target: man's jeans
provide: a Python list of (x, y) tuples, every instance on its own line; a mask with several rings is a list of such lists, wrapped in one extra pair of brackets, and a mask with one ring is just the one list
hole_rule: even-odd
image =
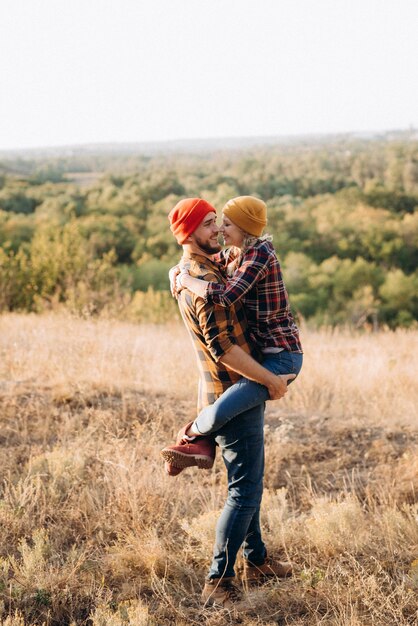
[(217, 433), (215, 438), (221, 450), (228, 477), (228, 497), (217, 524), (213, 559), (208, 578), (230, 577), (235, 575), (234, 566), (238, 551), (243, 543), (244, 558), (249, 558), (254, 564), (262, 564), (267, 553), (261, 536), (260, 521), (260, 510), (263, 488), (264, 458), (264, 403), (243, 413), (230, 421)]
[[(234, 417), (269, 400), (268, 390), (265, 386), (242, 377), (238, 382), (230, 387), (211, 405), (203, 409), (199, 414), (194, 423), (198, 431), (203, 435), (214, 433)], [(298, 375), (302, 367), (303, 355), (295, 352), (283, 351), (278, 353), (265, 355), (262, 366), (277, 375), (282, 374), (294, 374)]]

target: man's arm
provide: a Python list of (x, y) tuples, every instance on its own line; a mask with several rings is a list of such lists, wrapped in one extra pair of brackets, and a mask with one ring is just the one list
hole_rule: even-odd
[(287, 381), (295, 378), (295, 374), (279, 375), (275, 375), (265, 368), (237, 345), (233, 345), (231, 349), (226, 352), (219, 360), (224, 365), (245, 377), (249, 379), (257, 382), (267, 387), (270, 395), (271, 400), (279, 399), (284, 396), (287, 391)]
[[(281, 399), (287, 391), (287, 381), (295, 378), (295, 374), (281, 375), (276, 375), (265, 368), (250, 355), (237, 345), (233, 336), (233, 326), (230, 307), (215, 306), (191, 293), (194, 306), (195, 313), (206, 344), (214, 360), (220, 362), (226, 367), (247, 378), (267, 387), (271, 400)], [(201, 277), (206, 281), (212, 282), (219, 279), (216, 275), (209, 271)]]
[(199, 325), (205, 338), (206, 343), (215, 361), (219, 361), (225, 366), (243, 376), (267, 387), (271, 400), (280, 399), (287, 391), (287, 381), (296, 377), (292, 374), (277, 376), (265, 368), (235, 343), (231, 336), (233, 327), (229, 316), (230, 312), (228, 308), (212, 306), (202, 299), (194, 297), (197, 316), (199, 320)]

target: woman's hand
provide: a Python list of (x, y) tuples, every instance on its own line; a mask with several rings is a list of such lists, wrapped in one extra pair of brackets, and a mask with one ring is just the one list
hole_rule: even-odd
[(176, 284), (177, 280), (177, 276), (179, 275), (181, 270), (179, 265), (177, 265), (172, 267), (169, 271), (170, 288), (171, 294), (173, 297), (177, 299), (178, 295), (177, 285)]
[(176, 275), (176, 286), (177, 296), (185, 287), (184, 283), (183, 282), (183, 277), (185, 276), (189, 276), (189, 273), (187, 269), (183, 268), (182, 268), (180, 272)]
[(181, 282), (181, 278), (185, 275), (189, 275), (189, 269), (190, 265), (187, 263), (181, 263), (169, 269), (170, 290), (173, 297), (177, 299), (180, 293), (185, 287)]

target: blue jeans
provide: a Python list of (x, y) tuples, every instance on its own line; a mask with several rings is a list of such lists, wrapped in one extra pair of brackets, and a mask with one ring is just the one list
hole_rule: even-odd
[[(213, 434), (234, 417), (270, 399), (268, 390), (265, 386), (245, 378), (241, 378), (238, 382), (230, 387), (211, 405), (203, 409), (199, 414), (194, 423), (198, 431), (203, 435)], [(262, 366), (277, 375), (282, 374), (299, 374), (303, 361), (303, 355), (295, 352), (283, 351), (278, 353), (265, 355)]]
[(230, 577), (235, 575), (234, 567), (238, 551), (243, 544), (244, 556), (256, 564), (263, 564), (266, 554), (266, 549), (261, 535), (260, 522), (260, 508), (263, 490), (264, 458), (264, 403), (247, 411), (232, 419), (221, 428), (216, 435), (215, 439), (221, 450), (223, 460), (227, 470), (228, 480), (228, 496), (217, 524), (213, 558), (208, 577), (211, 578)]

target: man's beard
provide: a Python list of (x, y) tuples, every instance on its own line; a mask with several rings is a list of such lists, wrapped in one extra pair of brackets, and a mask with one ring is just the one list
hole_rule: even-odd
[(210, 255), (214, 254), (220, 251), (222, 247), (219, 243), (215, 244), (212, 245), (196, 237), (195, 242), (200, 249), (206, 253)]

